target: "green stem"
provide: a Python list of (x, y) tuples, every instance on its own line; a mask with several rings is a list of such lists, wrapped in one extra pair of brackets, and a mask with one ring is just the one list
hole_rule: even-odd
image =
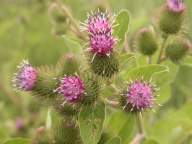
[(137, 114), (136, 118), (138, 127), (138, 130), (141, 135), (145, 135), (145, 132), (143, 123), (142, 118), (140, 114)]
[(167, 40), (168, 40), (168, 35), (165, 35), (164, 38), (160, 51), (159, 56), (157, 62), (157, 64), (160, 64), (161, 62), (162, 57), (164, 53), (165, 48)]
[(151, 64), (152, 62), (152, 56), (148, 56), (148, 64)]

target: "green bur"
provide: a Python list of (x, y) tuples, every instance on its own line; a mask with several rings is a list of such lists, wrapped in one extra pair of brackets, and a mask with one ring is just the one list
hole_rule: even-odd
[(160, 27), (160, 28), (164, 33), (169, 34), (175, 34), (179, 32), (182, 26), (182, 25), (184, 18), (184, 11), (178, 12), (171, 11), (171, 10), (166, 7), (165, 7), (162, 12), (159, 23)]
[(166, 56), (172, 60), (172, 61), (176, 62), (180, 60), (186, 55), (189, 48), (189, 45), (187, 40), (179, 39), (175, 39), (173, 43), (169, 44), (166, 49)]
[(82, 143), (79, 133), (79, 129), (75, 122), (75, 121), (70, 118), (56, 117), (54, 117), (53, 122), (53, 135), (55, 144), (82, 144)]
[(119, 68), (119, 63), (116, 57), (115, 58), (115, 54), (114, 53), (109, 56), (105, 56), (95, 55), (95, 56), (91, 54), (89, 56), (89, 60), (90, 66), (94, 73), (97, 75), (101, 76), (105, 78), (111, 78), (114, 74), (118, 72)]
[(73, 75), (74, 73), (78, 73), (79, 71), (79, 66), (80, 66), (78, 58), (72, 53), (68, 53), (66, 54), (61, 58), (57, 64), (57, 68), (59, 69), (60, 73), (61, 76), (66, 75)]
[(137, 43), (138, 47), (138, 48), (141, 53), (145, 55), (149, 55), (149, 56), (154, 54), (158, 48), (158, 45), (154, 35), (150, 30), (151, 29), (146, 28), (142, 28), (144, 29), (141, 29), (138, 35), (138, 42), (137, 40), (138, 44)]
[(99, 95), (100, 88), (98, 80), (98, 78), (94, 75), (89, 72), (85, 75), (84, 74), (83, 80), (84, 78), (85, 88), (85, 92), (84, 96), (82, 100), (82, 104), (85, 105), (89, 105), (94, 103), (97, 99)]

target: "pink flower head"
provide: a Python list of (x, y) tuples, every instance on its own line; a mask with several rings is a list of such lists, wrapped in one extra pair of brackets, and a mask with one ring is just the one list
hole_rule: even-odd
[(184, 11), (185, 7), (185, 5), (183, 1), (184, 0), (167, 0), (167, 5), (170, 10), (174, 12), (180, 12)]
[(110, 32), (107, 36), (107, 34), (98, 34), (91, 37), (90, 38), (90, 48), (91, 46), (90, 50), (94, 55), (95, 53), (103, 56), (106, 55), (110, 55), (111, 51), (112, 52), (114, 44), (115, 44), (115, 40), (114, 39), (111, 35)]
[(78, 102), (81, 98), (83, 95), (85, 90), (83, 81), (78, 77), (76, 76), (66, 76), (60, 80), (60, 82), (59, 86), (56, 90), (58, 93), (63, 95), (66, 100), (66, 101), (71, 102)]
[(28, 63), (30, 62), (24, 60), (19, 66), (18, 65), (19, 70), (15, 75), (14, 80), (13, 78), (13, 83), (16, 88), (21, 90), (28, 91), (32, 90), (34, 87), (37, 80), (38, 74), (36, 69), (31, 66), (32, 65)]
[(97, 54), (103, 56), (108, 56), (112, 53), (114, 45), (116, 40), (115, 39), (112, 35), (112, 28), (113, 22), (111, 22), (109, 15), (106, 13), (101, 12), (97, 12), (90, 15), (89, 15), (86, 26), (88, 27), (84, 28), (88, 31), (89, 35), (90, 45), (89, 51), (94, 54)]
[(110, 34), (112, 29), (112, 24), (110, 23), (109, 18), (106, 13), (103, 13), (99, 12), (94, 14), (90, 16), (89, 15), (88, 22), (88, 32), (92, 34), (107, 33), (109, 32)]
[(141, 111), (147, 108), (149, 108), (153, 106), (154, 102), (154, 90), (153, 88), (149, 83), (138, 80), (136, 81), (135, 81), (130, 84), (129, 85), (127, 91), (126, 98), (127, 96), (127, 105), (131, 107), (131, 111)]

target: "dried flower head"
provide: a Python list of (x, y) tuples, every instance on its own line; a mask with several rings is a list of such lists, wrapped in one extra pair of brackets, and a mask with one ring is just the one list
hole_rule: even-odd
[(18, 67), (19, 69), (17, 73), (16, 72), (15, 76), (13, 80), (13, 83), (14, 87), (15, 87), (20, 90), (29, 91), (33, 89), (37, 81), (38, 74), (36, 69), (30, 65), (28, 61), (24, 60)]
[(124, 96), (125, 100), (125, 103), (124, 108), (129, 110), (132, 111), (136, 112), (140, 112), (148, 108), (152, 108), (154, 104), (155, 96), (155, 89), (153, 85), (152, 85), (148, 82), (141, 80), (137, 80), (132, 82), (128, 85), (128, 86), (127, 90)]
[(83, 81), (77, 76), (66, 76), (60, 80), (60, 82), (59, 86), (56, 90), (57, 93), (58, 91), (58, 93), (63, 95), (66, 101), (71, 102), (78, 102), (84, 94), (84, 92), (85, 90)]

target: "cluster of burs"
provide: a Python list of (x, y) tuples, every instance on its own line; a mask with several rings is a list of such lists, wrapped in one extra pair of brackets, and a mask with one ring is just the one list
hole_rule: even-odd
[[(81, 25), (81, 30), (86, 31), (86, 35), (88, 42), (87, 49), (83, 51), (84, 53), (80, 61), (76, 57), (74, 54), (70, 53), (61, 58), (56, 66), (52, 67), (45, 66), (37, 67), (32, 66), (28, 61), (23, 61), (18, 67), (18, 72), (14, 75), (13, 84), (17, 90), (30, 92), (42, 102), (52, 107), (64, 117), (57, 124), (55, 135), (55, 143), (66, 143), (68, 144), (81, 143), (78, 132), (77, 115), (83, 106), (91, 107), (96, 103), (103, 100), (100, 95), (101, 89), (101, 82), (108, 81), (116, 76), (120, 70), (118, 58), (119, 52), (115, 48), (119, 40), (113, 35), (114, 19), (109, 13), (98, 11), (89, 14), (85, 23)], [(161, 55), (160, 55), (157, 63), (161, 63), (164, 59), (169, 59), (174, 62), (177, 63), (189, 52), (190, 44), (186, 37), (182, 34), (182, 30), (185, 20), (186, 6), (182, 1), (176, 0), (170, 0), (164, 4), (158, 21), (159, 27), (156, 32), (150, 27), (143, 28), (137, 33), (136, 42), (137, 50), (144, 55), (152, 57), (156, 51), (160, 51)], [(146, 81), (141, 78), (130, 82), (124, 87), (126, 87), (119, 95), (119, 108), (127, 112), (137, 113), (152, 108), (155, 104), (155, 99), (156, 87), (148, 81)], [(72, 134), (73, 138), (60, 138), (60, 133), (66, 133), (68, 136)], [(161, 39), (165, 41), (160, 44), (157, 36), (157, 32), (161, 34)], [(86, 64), (81, 65), (81, 60), (86, 61)], [(62, 132), (62, 129), (69, 130)]]

